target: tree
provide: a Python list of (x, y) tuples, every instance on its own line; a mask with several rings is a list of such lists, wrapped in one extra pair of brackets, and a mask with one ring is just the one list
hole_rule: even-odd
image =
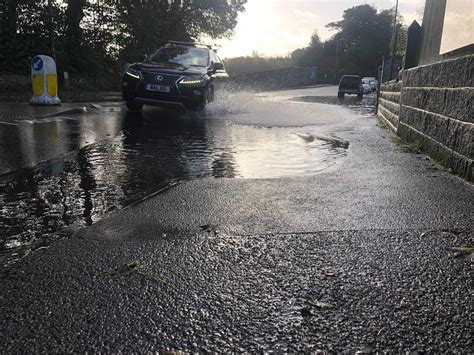
[[(384, 57), (390, 56), (390, 48), (394, 10), (385, 10), (378, 12), (376, 8), (369, 5), (361, 5), (345, 9), (342, 20), (330, 23), (326, 26), (337, 31), (333, 37), (323, 43), (314, 34), (308, 47), (293, 52), (292, 57), (298, 65), (307, 66), (316, 66), (333, 72), (336, 78), (343, 74), (358, 74), (364, 76), (376, 76), (378, 67)], [(398, 38), (397, 45), (398, 53), (403, 53), (406, 40), (406, 29), (401, 27)], [(403, 20), (400, 16), (397, 22), (401, 23)]]
[(245, 10), (244, 6), (247, 0), (102, 0), (93, 2), (85, 0), (50, 0), (50, 9), (47, 5), (48, 0), (2, 0), (0, 4), (0, 14), (2, 18), (0, 25), (0, 70), (12, 72), (28, 72), (31, 57), (40, 53), (52, 55), (48, 19), (52, 18), (58, 67), (71, 72), (88, 73), (99, 73), (119, 67), (118, 62), (137, 59), (138, 55), (151, 52), (169, 40), (197, 40), (203, 35), (213, 38), (229, 36), (236, 25), (238, 13)]
[(164, 0), (150, 0), (142, 2), (130, 0), (123, 0), (116, 5), (118, 16), (116, 21), (119, 25), (118, 28), (120, 33), (117, 39), (117, 43), (122, 49), (121, 54), (122, 60), (133, 60), (140, 54), (149, 53), (169, 40), (179, 40), (183, 41), (198, 40), (201, 36), (206, 35), (212, 38), (219, 38), (231, 35), (234, 28), (237, 23), (238, 12), (244, 11), (244, 6), (247, 0)]
[(0, 16), (2, 17), (2, 21), (0, 23), (0, 63), (3, 63), (2, 67), (3, 66), (8, 63), (8, 59), (12, 54), (9, 49), (11, 49), (5, 44), (10, 43), (14, 43), (16, 39), (17, 27), (17, 8), (18, 4), (16, 0), (6, 0), (0, 3)]
[(4, 0), (0, 5), (0, 13), (3, 19), (1, 23), (0, 32), (3, 35), (10, 36), (10, 40), (14, 40), (16, 36), (17, 24), (17, 19), (18, 13), (17, 15), (18, 0)]
[(309, 45), (309, 47), (318, 47), (322, 45), (322, 42), (316, 30), (311, 37)]
[(293, 52), (292, 55), (293, 60), (296, 60), (298, 65), (303, 66), (320, 66), (322, 60), (324, 45), (321, 40), (317, 32), (314, 32), (310, 39), (309, 46), (304, 49), (301, 49)]
[(349, 71), (363, 75), (375, 76), (382, 57), (390, 53), (391, 25), (393, 17), (388, 11), (377, 12), (375, 8), (369, 5), (361, 5), (350, 8), (344, 11), (343, 20), (326, 25), (338, 31), (334, 38), (335, 41), (340, 41), (344, 50), (339, 57), (341, 60), (341, 66)]
[[(8, 13), (7, 20), (0, 22), (0, 69), (2, 72), (17, 73), (29, 73), (30, 61), (33, 56), (40, 53), (52, 55), (49, 39), (49, 15), (46, 0), (37, 1), (35, 0), (8, 0), (8, 2), (1, 3), (0, 7), (1, 15)], [(59, 36), (63, 29), (64, 11), (54, 3), (51, 10), (55, 31), (55, 36)], [(14, 10), (10, 6), (14, 6)]]
[(83, 71), (86, 64), (84, 60), (83, 61), (84, 55), (82, 37), (83, 30), (81, 27), (81, 22), (84, 16), (84, 8), (86, 5), (86, 0), (67, 0), (67, 8), (65, 14), (66, 24), (64, 40), (64, 50), (66, 66), (69, 66), (79, 71)]
[(291, 59), (287, 57), (263, 57), (259, 55), (255, 50), (251, 56), (238, 57), (227, 59), (225, 61), (227, 72), (232, 75), (236, 75), (259, 72), (279, 69), (284, 68), (291, 66)]

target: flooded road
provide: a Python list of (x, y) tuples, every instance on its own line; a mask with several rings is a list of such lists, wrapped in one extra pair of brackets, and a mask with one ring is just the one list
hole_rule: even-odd
[(230, 94), (213, 104), (203, 116), (190, 113), (182, 115), (154, 108), (146, 108), (142, 114), (130, 113), (115, 104), (88, 107), (88, 112), (66, 115), (45, 119), (33, 119), (19, 116), (9, 125), (0, 125), (0, 229), (1, 233), (0, 264), (5, 266), (34, 250), (62, 237), (63, 227), (77, 228), (94, 223), (111, 211), (117, 210), (186, 179), (203, 178), (273, 178), (311, 175), (323, 170), (334, 169), (350, 152), (350, 143), (339, 138), (336, 133), (345, 126), (350, 116), (347, 109), (355, 109), (363, 117), (372, 115), (373, 105), (370, 97), (361, 102), (349, 98), (342, 103), (330, 95), (314, 96), (314, 91), (289, 91), (271, 94)]

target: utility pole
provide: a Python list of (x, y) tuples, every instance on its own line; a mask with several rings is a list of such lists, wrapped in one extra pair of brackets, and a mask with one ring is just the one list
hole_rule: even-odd
[(48, 0), (47, 6), (48, 6), (49, 27), (50, 47), (52, 56), (55, 61), (56, 61), (56, 56), (54, 42), (54, 31), (53, 27), (52, 8), (52, 0)]
[(341, 39), (336, 39), (336, 80), (338, 80), (339, 66), (339, 54), (338, 56), (339, 50), (339, 42), (343, 40)]
[(396, 48), (397, 34), (398, 28), (397, 24), (398, 6), (399, 2), (400, 1), (396, 0), (395, 14), (394, 18), (393, 29), (392, 38), (391, 59), (390, 67), (389, 80), (392, 80), (392, 76), (394, 63), (395, 52)]

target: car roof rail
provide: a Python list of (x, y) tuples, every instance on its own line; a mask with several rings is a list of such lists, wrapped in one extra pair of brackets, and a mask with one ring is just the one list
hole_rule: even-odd
[(177, 41), (171, 40), (166, 43), (171, 44), (184, 45), (189, 46), (195, 46), (195, 43), (191, 42)]
[(190, 42), (178, 41), (171, 40), (166, 43), (170, 44), (179, 45), (197, 47), (205, 47), (211, 50), (213, 49), (211, 45), (202, 44), (193, 42)]

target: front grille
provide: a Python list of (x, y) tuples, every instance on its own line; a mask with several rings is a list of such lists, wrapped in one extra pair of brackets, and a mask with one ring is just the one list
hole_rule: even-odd
[[(145, 83), (152, 84), (171, 86), (175, 86), (176, 81), (182, 76), (176, 75), (164, 74), (157, 72), (148, 72), (142, 71), (143, 76), (143, 80)], [(164, 78), (160, 81), (156, 80), (157, 75), (158, 76), (162, 76)]]

